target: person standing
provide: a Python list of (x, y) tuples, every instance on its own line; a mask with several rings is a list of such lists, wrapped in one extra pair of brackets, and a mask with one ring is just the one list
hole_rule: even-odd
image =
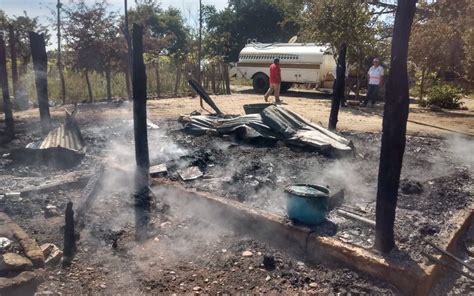
[(280, 93), (281, 75), (281, 70), (279, 64), (279, 59), (275, 57), (273, 64), (270, 65), (270, 86), (268, 90), (264, 96), (265, 101), (268, 102), (268, 97), (273, 93), (275, 97), (275, 101), (278, 105), (281, 101), (279, 97)]
[(373, 61), (373, 66), (371, 66), (368, 72), (368, 86), (367, 95), (362, 105), (365, 107), (369, 101), (370, 102), (370, 106), (374, 106), (376, 100), (378, 95), (379, 87), (383, 87), (384, 74), (384, 70), (380, 63), (379, 59), (375, 58)]

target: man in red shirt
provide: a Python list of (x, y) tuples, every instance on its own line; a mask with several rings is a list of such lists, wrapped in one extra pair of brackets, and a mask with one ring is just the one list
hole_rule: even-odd
[(275, 102), (277, 103), (281, 103), (279, 96), (280, 95), (281, 73), (281, 72), (279, 64), (279, 60), (280, 59), (276, 58), (273, 63), (270, 67), (270, 86), (264, 97), (265, 101), (268, 102), (268, 97), (273, 93), (275, 97)]

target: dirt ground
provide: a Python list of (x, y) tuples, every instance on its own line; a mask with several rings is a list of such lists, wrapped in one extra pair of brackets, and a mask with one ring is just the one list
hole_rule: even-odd
[[(427, 108), (419, 107), (413, 99), (410, 105), (409, 121), (408, 128), (408, 134), (419, 134), (446, 135), (452, 133), (444, 129), (467, 133), (474, 136), (474, 100), (466, 98), (463, 102), (467, 110), (447, 110), (433, 111)], [(326, 127), (328, 121), (331, 101), (329, 94), (323, 94), (310, 91), (291, 90), (281, 96), (287, 107), (309, 119)], [(380, 132), (382, 127), (383, 104), (379, 102), (374, 108), (366, 108), (356, 107), (342, 108), (339, 115), (338, 130), (345, 131)], [(181, 114), (188, 114), (196, 110), (206, 112), (200, 108), (198, 97), (183, 97), (149, 101), (149, 116), (151, 120), (174, 119)], [(228, 95), (211, 96), (222, 111), (228, 114), (244, 114), (243, 105), (264, 102), (262, 95), (255, 94), (248, 87), (234, 86), (235, 94)], [(38, 116), (36, 109), (25, 112), (15, 114), (18, 119)], [(51, 110), (53, 115), (63, 116), (62, 107), (56, 107)], [(124, 115), (123, 110), (114, 110), (117, 112), (108, 112), (107, 116), (117, 116)], [(205, 110), (211, 110), (209, 106), (205, 106)], [(416, 124), (412, 122), (418, 122), (425, 125)]]
[[(208, 294), (236, 293), (309, 294), (399, 294), (397, 290), (385, 283), (329, 262), (317, 265), (306, 265), (304, 261), (249, 237), (220, 226), (220, 222), (201, 219), (206, 213), (195, 213), (189, 208), (171, 208), (168, 212), (156, 211), (152, 223), (152, 239), (140, 244), (135, 243), (133, 235), (134, 219), (130, 177), (115, 169), (109, 167), (97, 199), (88, 214), (78, 247), (78, 253), (70, 268), (63, 269), (59, 266), (48, 267), (48, 277), (38, 291), (44, 295), (81, 294), (201, 293)], [(379, 154), (382, 106), (371, 109), (355, 107), (341, 109), (339, 127), (342, 135), (353, 141), (357, 150), (353, 156), (341, 159), (330, 159), (316, 153), (282, 145), (256, 147), (230, 137), (216, 138), (208, 135), (199, 137), (183, 134), (177, 116), (200, 110), (198, 98), (172, 98), (149, 102), (149, 119), (160, 127), (148, 130), (151, 164), (167, 163), (169, 170), (168, 179), (281, 215), (286, 214), (282, 187), (295, 182), (327, 184), (333, 193), (344, 188), (347, 206), (370, 219), (374, 218), (374, 201)], [(443, 240), (452, 226), (447, 221), (459, 211), (473, 203), (473, 139), (452, 134), (448, 129), (474, 134), (474, 104), (467, 100), (468, 111), (432, 111), (411, 105), (410, 119), (427, 125), (409, 124), (396, 227), (398, 249), (392, 256), (425, 263), (419, 252), (424, 248), (421, 239)], [(3, 190), (18, 191), (31, 186), (44, 184), (71, 171), (91, 171), (100, 163), (114, 163), (126, 168), (134, 162), (131, 104), (102, 103), (80, 106), (78, 121), (88, 146), (88, 153), (80, 165), (72, 169), (60, 170), (45, 167), (16, 165), (2, 157), (0, 183)], [(61, 214), (68, 200), (79, 202), (82, 188), (71, 188), (33, 196), (27, 199), (0, 199), (0, 207), (40, 243), (54, 243), (62, 248), (63, 215), (46, 217), (44, 210), (47, 205), (56, 205)], [(295, 92), (282, 97), (288, 107), (313, 121), (326, 125), (330, 106), (329, 98), (308, 92)], [(316, 229), (322, 235), (329, 235), (365, 247), (370, 247), (373, 241), (373, 230), (333, 214), (328, 217), (333, 223)], [(40, 138), (37, 110), (15, 113), (20, 136), (7, 146), (0, 147), (0, 155)], [(226, 113), (243, 114), (243, 104), (262, 102), (261, 96), (244, 91), (235, 95), (214, 97), (218, 106)], [(463, 278), (451, 275), (438, 286), (435, 294), (470, 294), (474, 286)], [(184, 184), (178, 177), (177, 170), (195, 164), (204, 172), (205, 178)], [(63, 107), (53, 107), (52, 112), (56, 125), (63, 119)], [(154, 190), (157, 196), (166, 199), (180, 199), (171, 193)], [(264, 257), (275, 259), (274, 269), (263, 265)], [(461, 248), (460, 253), (464, 258), (470, 259)], [(251, 251), (251, 256), (243, 256), (244, 251)], [(339, 225), (336, 232), (332, 225)]]

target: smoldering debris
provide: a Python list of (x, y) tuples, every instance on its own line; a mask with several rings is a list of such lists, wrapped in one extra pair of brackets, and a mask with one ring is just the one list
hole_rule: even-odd
[(153, 177), (163, 177), (167, 175), (168, 170), (166, 164), (160, 164), (150, 167), (150, 176)]
[[(57, 285), (59, 291), (86, 290), (109, 292), (165, 292), (187, 293), (198, 287), (205, 293), (223, 291), (221, 284), (233, 286), (228, 291), (237, 291), (242, 284), (242, 291), (270, 291), (274, 286), (291, 291), (300, 291), (311, 286), (313, 290), (323, 293), (331, 290), (334, 283), (353, 275), (351, 283), (362, 281), (365, 288), (360, 291), (379, 291), (370, 280), (361, 280), (362, 275), (348, 270), (343, 272), (317, 268), (317, 272), (310, 271), (312, 267), (294, 261), (290, 255), (281, 253), (257, 242), (245, 241), (228, 229), (220, 229), (227, 217), (206, 221), (209, 209), (189, 205), (171, 207), (167, 216), (156, 210), (150, 224), (152, 237), (141, 245), (133, 241), (133, 201), (130, 197), (133, 186), (133, 144), (130, 137), (132, 128), (128, 120), (104, 120), (101, 124), (91, 123), (82, 128), (89, 146), (87, 155), (81, 166), (87, 164), (89, 169), (99, 161), (106, 163), (106, 169), (94, 204), (86, 214), (87, 225), (81, 234), (74, 269), (64, 271), (62, 275), (52, 274), (42, 292)], [(157, 122), (159, 128), (149, 130), (151, 159), (156, 168), (150, 170), (154, 177), (166, 178), (165, 183), (178, 183), (191, 190), (205, 191), (283, 216), (285, 215), (285, 199), (282, 188), (296, 182), (329, 185), (333, 194), (344, 188), (344, 197), (332, 207), (352, 212), (369, 220), (374, 220), (375, 183), (377, 172), (379, 134), (343, 134), (360, 148), (355, 155), (341, 159), (328, 158), (294, 145), (283, 145), (282, 141), (272, 146), (260, 146), (239, 142), (227, 135), (217, 137), (207, 134), (200, 137), (194, 137), (183, 133), (179, 124), (174, 121)], [(416, 261), (420, 260), (416, 244), (421, 236), (435, 237), (440, 234), (458, 208), (470, 201), (462, 187), (472, 179), (465, 171), (454, 177), (451, 172), (460, 170), (457, 162), (445, 156), (443, 150), (439, 150), (440, 139), (422, 139), (434, 143), (419, 150), (420, 138), (414, 137), (408, 140), (408, 167), (413, 175), (404, 176), (413, 187), (401, 192), (397, 221), (413, 221), (410, 226), (398, 225), (396, 230), (400, 237), (400, 247)], [(54, 204), (62, 212), (64, 196), (73, 197), (76, 205), (82, 194), (71, 191), (51, 191), (48, 196), (40, 195), (21, 200), (21, 195), (5, 198), (1, 201), (7, 210), (24, 219), (34, 232), (47, 234), (48, 242), (61, 246), (51, 229), (57, 229), (53, 219), (37, 218), (36, 212), (48, 204)], [(321, 226), (313, 232), (323, 236), (333, 236), (343, 241), (368, 248), (373, 244), (374, 230), (357, 221), (340, 217), (335, 210), (328, 217), (333, 222)], [(441, 159), (448, 169), (442, 179), (433, 178), (427, 173), (424, 179), (414, 179), (415, 171), (429, 171), (434, 155)], [(201, 170), (202, 177), (186, 182), (178, 173), (191, 166)], [(441, 209), (449, 203), (446, 198), (454, 187), (459, 187), (448, 212)], [(157, 193), (177, 202), (183, 197), (158, 191)], [(273, 272), (260, 278), (258, 274), (264, 268)], [(317, 289), (318, 276), (327, 280)], [(244, 251), (252, 251), (253, 257), (241, 257)], [(426, 202), (432, 193), (436, 196), (433, 204)], [(434, 207), (435, 213), (424, 207)], [(252, 290), (253, 284), (261, 287)], [(58, 285), (66, 281), (66, 287)], [(21, 189), (11, 186), (12, 191)]]
[(235, 134), (240, 138), (246, 141), (251, 141), (256, 139), (277, 140), (281, 140), (288, 144), (299, 146), (308, 149), (318, 151), (326, 155), (346, 155), (353, 151), (353, 144), (348, 140), (316, 124), (310, 122), (291, 110), (275, 105), (270, 105), (257, 114), (251, 114), (226, 118), (219, 116), (183, 116), (179, 119), (184, 125), (184, 130), (189, 133), (195, 135), (200, 135), (209, 133), (221, 136), (228, 134)]
[(53, 130), (42, 140), (28, 144), (24, 149), (13, 149), (8, 157), (16, 162), (31, 165), (44, 165), (61, 168), (70, 168), (76, 166), (84, 158), (86, 151), (86, 145), (75, 119), (76, 112), (70, 114), (66, 110), (65, 122), (57, 128)]
[(200, 167), (194, 166), (187, 168), (178, 171), (178, 172), (179, 175), (183, 181), (189, 181), (197, 179), (203, 176), (203, 174), (199, 168)]

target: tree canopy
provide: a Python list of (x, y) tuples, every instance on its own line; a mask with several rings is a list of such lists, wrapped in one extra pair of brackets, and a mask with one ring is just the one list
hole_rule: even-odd
[(436, 77), (448, 80), (460, 79), (463, 86), (474, 83), (474, 31), (473, 33), (474, 22), (473, 18), (474, 12), (474, 2), (467, 0), (452, 1), (444, 0), (437, 1), (428, 3), (425, 1), (420, 5), (429, 12), (427, 13), (418, 15), (412, 30), (412, 35), (410, 43), (410, 60), (423, 75), (422, 80), (424, 80), (424, 76), (432, 74)]
[(286, 18), (284, 9), (275, 2), (268, 0), (229, 0), (227, 8), (219, 12), (213, 7), (206, 6), (204, 15), (207, 25), (207, 31), (205, 43), (209, 55), (224, 55), (228, 61), (236, 61), (240, 51), (248, 41), (255, 40), (259, 42), (287, 42), (292, 36), (296, 35), (299, 29), (299, 25), (295, 22)]

